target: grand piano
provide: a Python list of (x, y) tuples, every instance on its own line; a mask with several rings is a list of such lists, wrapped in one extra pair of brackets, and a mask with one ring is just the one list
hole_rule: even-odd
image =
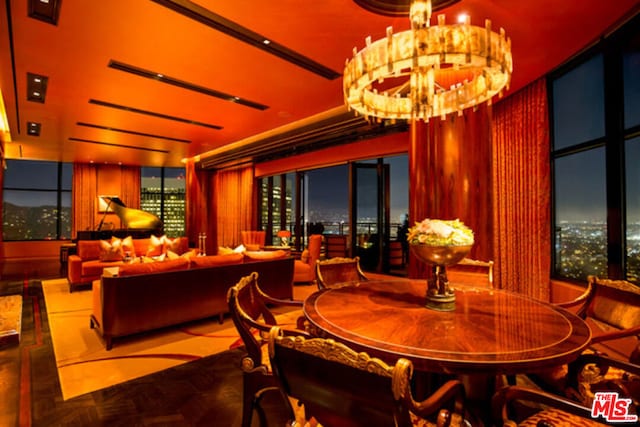
[[(161, 235), (163, 232), (163, 223), (157, 216), (151, 213), (137, 209), (127, 207), (121, 199), (117, 197), (107, 196), (100, 196), (107, 203), (107, 207), (103, 216), (96, 230), (77, 231), (77, 240), (105, 240), (109, 239), (113, 236), (120, 238), (131, 236), (134, 238), (145, 238), (154, 235)], [(120, 218), (122, 224), (122, 228), (114, 229), (103, 229), (109, 208)]]

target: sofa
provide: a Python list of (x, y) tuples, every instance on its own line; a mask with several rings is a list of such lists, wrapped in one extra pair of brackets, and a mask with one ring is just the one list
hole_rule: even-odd
[(93, 305), (90, 324), (104, 339), (107, 351), (111, 349), (115, 338), (126, 336), (192, 321), (217, 316), (221, 324), (228, 309), (226, 298), (228, 289), (245, 276), (257, 271), (261, 288), (274, 298), (291, 300), (293, 296), (293, 281), (294, 259), (283, 252), (269, 255), (235, 254), (194, 257), (189, 260), (181, 258), (155, 263), (140, 263), (117, 266), (117, 271), (109, 269), (93, 285), (92, 291)]
[(131, 259), (145, 260), (166, 255), (170, 252), (179, 256), (183, 256), (190, 251), (187, 238), (181, 237), (171, 239), (165, 236), (152, 236), (148, 238), (136, 239), (129, 237), (122, 239), (113, 237), (109, 240), (78, 240), (76, 247), (76, 254), (68, 256), (68, 263), (67, 276), (71, 293), (80, 286), (89, 284), (100, 278), (105, 267), (116, 267), (126, 263)]

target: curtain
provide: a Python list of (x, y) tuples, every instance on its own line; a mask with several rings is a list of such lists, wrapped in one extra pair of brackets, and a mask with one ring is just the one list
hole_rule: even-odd
[(95, 165), (74, 163), (73, 170), (72, 197), (72, 238), (76, 237), (77, 231), (94, 230), (97, 226), (95, 218), (95, 214), (97, 210), (97, 169)]
[(551, 240), (550, 191), (550, 149), (546, 81), (542, 78), (494, 106), (492, 131), (493, 143), (493, 188), (495, 281), (497, 286), (548, 302), (550, 295)]
[(217, 223), (217, 245), (233, 247), (241, 243), (241, 230), (253, 230), (254, 224), (253, 213), (255, 209), (253, 194), (254, 171), (252, 166), (243, 168), (218, 171), (215, 176), (214, 194)]
[(216, 223), (214, 213), (214, 204), (210, 189), (211, 187), (212, 173), (204, 170), (197, 170), (193, 160), (189, 160), (185, 166), (186, 178), (185, 222), (186, 234), (190, 243), (190, 247), (200, 247), (199, 236), (203, 233), (207, 234), (206, 245), (206, 252), (212, 254), (216, 252), (212, 249), (217, 247), (216, 242)]
[(141, 169), (137, 166), (121, 166), (121, 188), (119, 193), (122, 200), (127, 207), (135, 209), (140, 209), (141, 177)]

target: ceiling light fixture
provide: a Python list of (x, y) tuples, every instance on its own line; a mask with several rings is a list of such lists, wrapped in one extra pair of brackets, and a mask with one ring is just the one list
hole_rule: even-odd
[(391, 27), (387, 27), (387, 37), (373, 42), (369, 36), (366, 40), (366, 47), (359, 51), (354, 48), (354, 57), (345, 64), (343, 86), (345, 103), (351, 109), (367, 118), (390, 119), (421, 119), (427, 122), (430, 117), (444, 117), (451, 112), (461, 115), (464, 109), (476, 106), (490, 99), (509, 85), (512, 71), (511, 41), (505, 35), (504, 28), (497, 34), (491, 30), (491, 21), (487, 19), (484, 28), (471, 25), (468, 15), (461, 24), (445, 25), (445, 15), (438, 15), (436, 26), (430, 26), (432, 8), (430, 0), (412, 0), (409, 12), (412, 29), (394, 34)]

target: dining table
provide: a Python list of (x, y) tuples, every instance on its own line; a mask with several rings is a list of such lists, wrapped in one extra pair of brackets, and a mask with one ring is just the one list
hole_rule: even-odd
[(489, 375), (529, 373), (568, 363), (588, 347), (592, 332), (582, 319), (563, 308), (510, 291), (494, 289), (484, 286), (454, 285), (455, 307), (453, 311), (439, 311), (426, 307), (426, 279), (396, 279), (363, 281), (354, 285), (324, 289), (311, 294), (304, 302), (303, 311), (312, 333), (344, 343), (359, 351), (364, 351), (389, 363), (395, 363), (399, 357), (409, 359), (418, 371), (444, 374), (475, 375), (480, 374)]

